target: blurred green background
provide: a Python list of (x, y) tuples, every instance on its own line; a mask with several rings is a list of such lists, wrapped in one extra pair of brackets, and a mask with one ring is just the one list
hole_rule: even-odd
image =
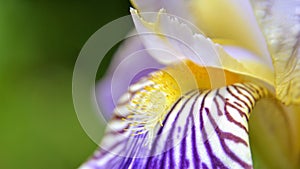
[(122, 16), (129, 14), (129, 2), (118, 0), (103, 1), (79, 0), (57, 0), (49, 1), (27, 0), (16, 0), (6, 1), (2, 0), (0, 4), (0, 108), (1, 115), (0, 120), (0, 168), (13, 169), (67, 169), (76, 168), (90, 156), (92, 152), (96, 149), (97, 145), (91, 141), (80, 126), (73, 107), (72, 98), (72, 72), (77, 56), (83, 45), (94, 32), (107, 23)]

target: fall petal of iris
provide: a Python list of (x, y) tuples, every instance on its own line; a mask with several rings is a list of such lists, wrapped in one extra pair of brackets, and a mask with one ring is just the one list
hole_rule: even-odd
[[(147, 137), (148, 133), (135, 135), (134, 126), (130, 126), (130, 122), (122, 119), (128, 117), (132, 112), (126, 108), (126, 105), (120, 104), (115, 110), (115, 115), (109, 124), (104, 138), (101, 145), (101, 149), (96, 152), (92, 159), (82, 166), (81, 169), (110, 168), (187, 168), (245, 168), (252, 169), (252, 162), (248, 137), (248, 128), (247, 121), (254, 105), (257, 100), (264, 96), (266, 91), (253, 84), (235, 84), (233, 85), (213, 90), (194, 90), (184, 94), (182, 97), (175, 102), (164, 118), (163, 125), (156, 125), (154, 129), (155, 136), (149, 146), (144, 144), (149, 141)], [(132, 88), (129, 93), (137, 93), (144, 90), (148, 83), (144, 79), (137, 84), (140, 88), (134, 87), (137, 91)], [(134, 104), (130, 100), (122, 101), (128, 105)]]

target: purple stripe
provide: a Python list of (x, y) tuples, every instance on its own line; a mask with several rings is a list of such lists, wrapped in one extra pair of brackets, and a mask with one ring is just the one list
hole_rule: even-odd
[[(194, 93), (183, 103), (183, 105), (178, 112), (176, 116), (174, 122), (173, 120), (174, 126), (174, 127), (172, 127), (170, 132), (169, 133), (168, 138), (173, 138), (173, 136), (175, 132), (174, 133), (175, 126), (179, 117), (179, 116), (186, 106), (186, 105), (198, 92), (198, 91)], [(173, 155), (173, 147), (169, 150), (168, 154), (169, 152), (169, 157), (170, 163), (169, 162), (170, 167), (169, 165), (170, 168), (174, 168), (175, 160), (174, 162)], [(169, 148), (168, 144), (169, 145), (173, 146), (173, 139), (170, 140), (170, 141), (165, 144), (165, 148)]]
[(233, 103), (241, 108), (243, 108), (243, 106), (239, 103), (236, 101), (233, 102)]
[(209, 141), (207, 139), (207, 134), (204, 127), (203, 120), (203, 115), (204, 105), (206, 98), (210, 92), (209, 90), (204, 96), (202, 100), (201, 106), (199, 111), (200, 115), (200, 127), (202, 135), (202, 138), (204, 142), (205, 147), (209, 156), (211, 163), (213, 169), (221, 168), (222, 169), (228, 169), (224, 165), (212, 152), (212, 150)]
[[(144, 138), (143, 140), (143, 135), (137, 135), (137, 136), (133, 138), (132, 136), (131, 139), (127, 139), (128, 141), (126, 145), (125, 151), (128, 153), (131, 153), (129, 154), (130, 155), (126, 154), (127, 156), (122, 158), (122, 162), (119, 166), (118, 164), (118, 168), (128, 168), (129, 165), (133, 163), (133, 158), (135, 158), (134, 156), (138, 150), (136, 149), (139, 149), (145, 140)], [(141, 139), (141, 137), (143, 142), (139, 144), (138, 143), (139, 139)], [(122, 154), (124, 152), (123, 150)]]
[[(219, 93), (219, 89), (217, 89), (216, 93), (216, 97), (214, 97), (213, 101), (216, 105), (217, 111), (219, 116), (223, 115), (222, 110), (221, 112), (220, 106), (217, 100), (217, 96), (221, 96)], [(223, 100), (223, 97), (220, 98)]]
[(250, 107), (244, 100), (240, 99), (240, 97), (236, 95), (231, 91), (229, 87), (226, 87), (226, 90), (234, 97), (238, 100), (240, 101), (247, 107), (248, 111), (249, 113), (251, 109)]
[[(170, 115), (174, 110), (179, 103), (183, 98), (184, 96), (180, 98), (173, 106), (167, 115), (163, 122), (163, 126), (165, 124), (168, 119)], [(162, 127), (161, 127), (158, 132), (157, 135), (160, 135), (162, 132), (164, 128)]]
[(201, 164), (201, 165), (203, 169), (209, 169), (207, 165), (204, 163)]
[(262, 97), (262, 95), (260, 91), (261, 90), (263, 90), (260, 86), (259, 89), (258, 89), (251, 84), (249, 83), (245, 83), (247, 84), (243, 84), (247, 86), (250, 91), (251, 89), (255, 91), (256, 95), (257, 93), (259, 97), (256, 99), (254, 100), (256, 101), (258, 101), (256, 100)]
[(220, 137), (224, 138), (225, 139), (234, 141), (236, 143), (240, 143), (248, 147), (248, 143), (243, 139), (242, 138), (235, 135), (231, 133), (222, 131), (219, 129), (220, 133)]
[[(226, 102), (227, 102), (225, 98), (221, 95), (219, 93), (217, 89), (216, 95), (215, 99), (217, 97), (222, 98), (220, 99), (224, 102), (225, 106), (224, 104), (224, 109), (225, 115), (228, 120), (229, 121), (233, 123), (244, 130), (248, 135), (248, 131), (247, 128), (240, 123), (235, 120), (228, 111), (227, 109)], [(214, 100), (217, 105), (218, 103), (216, 99), (216, 102), (214, 98)], [(217, 108), (220, 109), (219, 105)], [(247, 115), (246, 118), (247, 119), (248, 119)], [(222, 110), (217, 110), (220, 111)], [(239, 111), (238, 109), (237, 111)]]
[[(160, 137), (156, 137), (152, 145), (151, 146), (152, 148), (150, 154), (151, 157), (148, 158), (146, 166), (146, 169), (152, 169), (153, 167), (151, 163), (152, 162), (154, 158), (153, 156), (155, 152), (155, 144), (156, 146), (159, 138)], [(179, 99), (178, 100), (172, 107), (170, 111), (167, 115), (163, 122), (163, 124), (165, 124), (171, 113), (182, 99), (183, 99), (184, 96)], [(157, 135), (160, 135), (162, 132), (163, 128), (162, 126), (159, 130)]]
[[(175, 160), (174, 162), (173, 153), (173, 147), (172, 148), (168, 151), (169, 155), (169, 166), (167, 167), (172, 168), (174, 168), (174, 164), (176, 164)], [(173, 146), (173, 141), (173, 140), (172, 138), (170, 142), (172, 143), (169, 143)]]
[[(201, 106), (199, 111), (200, 115), (200, 130), (203, 131), (204, 124), (203, 119), (202, 113), (204, 106), (205, 100), (207, 96), (210, 92), (211, 91), (208, 92), (205, 94), (201, 103)], [(205, 135), (205, 139), (204, 137), (203, 140), (207, 140), (206, 132), (204, 130)]]
[(194, 167), (198, 169), (199, 168), (201, 167), (199, 166), (201, 162), (201, 160), (197, 150), (196, 138), (196, 134), (194, 114), (194, 108), (195, 104), (199, 98), (200, 97), (200, 93), (196, 98), (193, 103), (192, 110), (191, 108), (190, 114), (192, 121), (192, 146), (193, 158), (194, 156), (193, 161)]
[(180, 166), (180, 168), (187, 168), (187, 166), (185, 166), (186, 154), (186, 137), (185, 137), (187, 134), (187, 126), (189, 126), (189, 121), (190, 123), (189, 117), (187, 117), (186, 122), (186, 124), (184, 128), (183, 135), (183, 139), (181, 143), (181, 147), (180, 145), (181, 149), (180, 150), (181, 162), (179, 162)]
[(249, 96), (253, 99), (251, 99), (248, 97), (247, 97), (249, 100), (249, 102), (250, 100), (253, 107), (255, 104), (256, 99), (252, 94), (247, 88), (241, 86), (233, 85), (234, 88), (241, 94), (245, 96), (246, 95), (242, 94), (242, 91), (241, 93), (240, 89), (248, 93), (248, 95), (251, 95)]
[[(222, 146), (221, 146), (225, 152), (231, 159), (235, 161), (243, 167), (243, 168), (250, 169), (253, 167), (242, 160), (235, 154), (229, 149), (225, 142), (224, 138), (231, 137), (225, 135), (227, 134), (220, 130), (210, 113), (209, 109), (205, 107), (206, 113), (217, 134), (220, 142)], [(240, 141), (238, 140), (233, 140), (236, 141)], [(232, 138), (230, 139), (234, 139), (236, 138)], [(241, 137), (240, 139), (242, 140)], [(237, 135), (236, 137), (238, 137)]]
[[(250, 92), (249, 94), (251, 97), (251, 98), (247, 95), (243, 94), (240, 89), (244, 90), (246, 92), (248, 91), (246, 89), (242, 87), (236, 86), (233, 85), (234, 89), (241, 95), (248, 99), (253, 107), (255, 103), (254, 104), (255, 99)], [(254, 101), (252, 101), (253, 98)]]
[(137, 145), (137, 148), (134, 152), (134, 156), (131, 156), (132, 159), (133, 157), (132, 164), (133, 162), (133, 167), (131, 168), (135, 168), (134, 166), (142, 165), (142, 162), (145, 162), (144, 159), (139, 158), (135, 158), (142, 152), (140, 150), (143, 145), (145, 145), (145, 143), (146, 139), (145, 139), (147, 135), (147, 133), (145, 134), (140, 135), (140, 138), (137, 139), (140, 139), (141, 137), (142, 141), (143, 142), (139, 142), (139, 144), (135, 144), (136, 147)]
[(165, 152), (164, 151), (163, 156), (160, 160), (161, 160), (160, 163), (161, 161), (160, 165), (160, 169), (165, 169), (165, 161), (167, 160), (166, 157), (167, 152)]
[[(148, 158), (146, 166), (146, 169), (151, 169), (153, 168), (152, 164), (153, 166), (152, 161), (156, 158), (152, 156), (154, 155), (156, 149), (155, 144), (156, 146), (159, 139), (159, 137), (157, 136), (156, 137), (152, 145), (151, 154), (150, 152), (151, 157)], [(178, 99), (176, 103), (174, 104), (169, 112), (163, 122), (163, 126), (165, 125), (170, 115), (174, 110), (175, 108), (182, 99), (194, 91), (191, 91), (189, 92), (185, 95)], [(157, 135), (161, 134), (164, 128), (162, 127), (161, 127), (158, 132)], [(164, 161), (165, 153), (167, 152), (164, 152), (163, 155), (163, 160), (161, 161)], [(177, 117), (179, 113), (180, 112), (178, 112)]]
[(128, 124), (125, 128), (118, 130), (113, 130), (109, 131), (104, 135), (109, 135), (122, 134), (126, 132), (127, 132), (128, 129), (130, 125)]
[(234, 105), (229, 102), (228, 103), (228, 99), (225, 103), (225, 107), (227, 111), (227, 106), (232, 107), (232, 108), (237, 110), (237, 111), (240, 115), (241, 117), (245, 117), (248, 122), (249, 120), (248, 115), (244, 112), (242, 111)]
[[(235, 124), (236, 125), (242, 129), (248, 134), (248, 131), (246, 127), (241, 123), (235, 120), (231, 115), (227, 109), (227, 108), (226, 104), (224, 107), (225, 115), (228, 121)], [(245, 119), (248, 120), (248, 118)], [(239, 111), (238, 109), (237, 111)]]
[[(188, 128), (190, 121), (190, 117), (194, 118), (193, 117), (193, 113), (195, 104), (197, 101), (199, 97), (199, 95), (197, 95), (197, 96), (192, 104), (191, 110), (190, 110), (188, 118), (186, 120), (186, 125), (184, 127), (184, 135), (183, 139), (181, 143), (181, 147), (180, 152), (181, 157), (180, 168), (188, 168), (189, 166), (189, 162), (186, 158), (186, 137), (185, 137), (187, 134)], [(195, 136), (195, 129), (194, 122), (192, 122), (193, 127), (192, 128), (193, 135), (191, 136), (193, 137), (192, 140), (193, 145), (192, 148), (194, 153), (195, 151), (196, 155), (192, 156), (194, 157), (193, 160), (195, 166), (197, 166), (198, 166), (197, 161), (200, 161), (198, 153), (197, 152), (195, 140), (196, 138), (192, 136)], [(199, 160), (197, 160), (198, 158)], [(195, 167), (197, 168), (199, 167)]]

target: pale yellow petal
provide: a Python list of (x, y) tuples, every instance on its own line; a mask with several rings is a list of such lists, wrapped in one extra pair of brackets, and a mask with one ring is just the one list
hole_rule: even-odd
[(269, 49), (272, 55), (276, 79), (275, 77), (276, 93), (277, 97), (282, 101), (287, 104), (294, 103), (300, 103), (300, 0), (284, 0), (286, 1), (278, 0), (252, 0), (254, 10), (260, 25), (268, 43)]
[(207, 36), (211, 38), (215, 41), (223, 45), (234, 45), (243, 47), (253, 52), (257, 55), (263, 60), (269, 63), (272, 63), (268, 53), (267, 46), (264, 38), (260, 30), (250, 4), (249, 1), (243, 0), (193, 0), (190, 7), (190, 10), (194, 17), (197, 21), (197, 25)]
[(264, 61), (255, 55), (248, 54), (249, 57), (244, 57), (245, 52), (241, 52), (241, 55), (232, 55), (226, 52), (222, 46), (214, 43), (212, 40), (206, 37), (201, 32), (196, 30), (190, 23), (173, 16), (167, 15), (162, 9), (159, 13), (143, 14), (142, 16), (149, 15), (155, 15), (157, 19), (153, 22), (149, 22), (145, 20), (141, 16), (137, 11), (132, 9), (131, 11), (137, 32), (138, 32), (146, 48), (153, 57), (161, 63), (168, 65), (178, 61), (187, 59), (192, 61), (201, 66), (218, 68), (260, 79), (272, 85), (274, 80), (272, 66), (268, 66), (265, 61)]

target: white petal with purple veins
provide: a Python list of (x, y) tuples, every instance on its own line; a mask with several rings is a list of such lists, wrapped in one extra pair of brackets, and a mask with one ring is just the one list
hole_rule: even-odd
[[(218, 89), (201, 91), (197, 90), (190, 91), (178, 99), (169, 110), (163, 119), (162, 126), (158, 124), (153, 130), (154, 136), (150, 146), (144, 145), (148, 142), (147, 132), (142, 134), (136, 134), (136, 126), (132, 126), (131, 121), (125, 120), (132, 112), (123, 104), (118, 106), (115, 110), (116, 114), (109, 124), (100, 149), (91, 160), (81, 167), (85, 169), (88, 168), (92, 169), (99, 168), (171, 168), (221, 168), (252, 168), (252, 162), (248, 134), (248, 122), (249, 116), (257, 100), (266, 95), (266, 90), (254, 84), (247, 83), (245, 84), (236, 84)], [(126, 105), (132, 104), (132, 100), (129, 98)], [(139, 91), (132, 91), (128, 93), (135, 93)], [(125, 108), (118, 109), (118, 107), (125, 107)]]

